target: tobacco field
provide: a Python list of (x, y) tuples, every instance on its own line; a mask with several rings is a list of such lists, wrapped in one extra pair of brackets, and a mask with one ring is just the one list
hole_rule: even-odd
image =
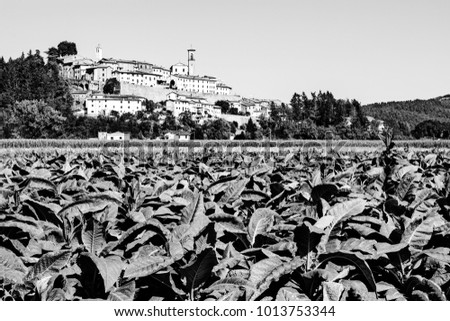
[(320, 300), (446, 300), (450, 295), (450, 157), (448, 153), (411, 151), (388, 147), (384, 152), (338, 153), (325, 154), (315, 151), (265, 155), (254, 153), (200, 153), (186, 157), (169, 158), (156, 154), (143, 159), (113, 153), (94, 155), (84, 151), (76, 155), (33, 153), (0, 158), (0, 296), (2, 300), (273, 300), (281, 301)]

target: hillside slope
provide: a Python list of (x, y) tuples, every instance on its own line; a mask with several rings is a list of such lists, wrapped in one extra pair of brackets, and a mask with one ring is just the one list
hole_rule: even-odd
[(450, 95), (439, 97), (427, 100), (397, 101), (371, 104), (363, 106), (363, 110), (367, 116), (371, 116), (377, 119), (384, 121), (386, 125), (393, 127), (397, 134), (403, 136), (410, 136), (412, 130), (420, 123), (427, 120), (433, 120), (450, 123)]

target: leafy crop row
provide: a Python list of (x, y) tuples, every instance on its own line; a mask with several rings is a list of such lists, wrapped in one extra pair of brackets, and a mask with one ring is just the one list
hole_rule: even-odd
[(0, 297), (4, 300), (74, 300), (97, 299), (122, 300), (446, 300), (450, 293), (450, 193), (449, 158), (446, 154), (388, 150), (382, 153), (368, 152), (350, 155), (307, 153), (290, 153), (284, 156), (273, 155), (205, 153), (196, 158), (169, 160), (153, 155), (144, 161), (131, 157), (122, 159), (120, 154), (96, 155), (85, 153), (52, 156), (35, 153), (14, 158), (3, 157), (0, 164)]

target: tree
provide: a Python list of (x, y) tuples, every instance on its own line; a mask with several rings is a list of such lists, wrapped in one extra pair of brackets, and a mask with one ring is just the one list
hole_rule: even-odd
[(182, 126), (186, 129), (190, 129), (195, 128), (196, 124), (192, 118), (192, 116), (191, 112), (187, 111), (184, 112), (183, 112), (178, 116), (178, 120), (181, 126)]
[(300, 95), (296, 93), (295, 92), (290, 102), (292, 108), (293, 120), (298, 122), (299, 121), (304, 119), (304, 116), (302, 108), (302, 103)]
[(115, 78), (111, 78), (107, 79), (103, 88), (103, 93), (106, 94), (120, 94), (120, 82)]
[(422, 138), (442, 138), (446, 139), (449, 137), (450, 129), (450, 122), (442, 122), (434, 120), (428, 120), (423, 122), (422, 122), (417, 125), (412, 132), (413, 136), (417, 139)]
[(221, 108), (222, 114), (227, 114), (229, 112), (230, 108), (230, 103), (228, 101), (222, 100), (218, 100), (220, 101), (216, 101), (215, 104), (216, 106), (220, 106)]
[(73, 42), (63, 41), (59, 43), (57, 47), (59, 55), (65, 57), (63, 56), (74, 55), (78, 54), (76, 44)]
[(175, 117), (170, 113), (168, 113), (162, 125), (162, 130), (164, 131), (173, 130), (177, 130), (178, 128), (178, 126)]
[(15, 104), (12, 109), (8, 123), (9, 130), (13, 138), (55, 138), (60, 137), (63, 133), (65, 118), (56, 110), (43, 101), (30, 100), (25, 100)]
[(251, 139), (256, 139), (256, 134), (258, 130), (257, 126), (254, 123), (252, 119), (253, 118), (250, 118), (246, 126), (246, 132), (248, 133), (248, 137)]
[(57, 48), (53, 47), (52, 47), (48, 49), (49, 50), (44, 53), (46, 53), (48, 57), (48, 61), (50, 62), (51, 61), (55, 62), (56, 60), (59, 56), (59, 50)]
[(146, 99), (145, 103), (146, 111), (150, 113), (153, 113), (155, 108), (157, 107), (157, 105), (154, 101)]
[(206, 139), (221, 140), (230, 138), (231, 127), (229, 123), (223, 119), (220, 118), (215, 120), (205, 122), (202, 127), (203, 131), (203, 133)]

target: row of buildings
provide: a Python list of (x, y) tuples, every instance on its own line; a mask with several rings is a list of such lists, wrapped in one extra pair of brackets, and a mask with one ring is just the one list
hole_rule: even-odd
[(58, 60), (61, 76), (67, 79), (71, 79), (79, 81), (85, 81), (88, 86), (88, 89), (101, 90), (108, 79), (115, 78), (122, 83), (127, 83), (141, 86), (167, 88), (185, 92), (216, 95), (230, 95), (233, 89), (215, 77), (209, 76), (200, 76), (195, 74), (195, 49), (188, 49), (188, 60), (186, 64), (180, 62), (168, 68), (142, 61), (107, 58), (102, 58), (102, 49), (99, 45), (96, 49), (96, 61), (77, 55), (61, 57)]
[[(132, 95), (107, 95), (99, 93), (95, 93), (88, 95), (84, 92), (79, 92), (85, 102), (85, 111), (87, 116), (94, 117), (101, 115), (109, 115), (114, 112), (120, 115), (127, 113), (135, 114), (139, 111), (145, 111), (145, 98)], [(183, 112), (190, 112), (194, 120), (200, 122), (207, 119), (222, 117), (222, 110), (220, 106), (212, 104), (202, 97), (173, 91), (168, 94), (165, 101), (165, 106), (166, 110), (171, 112), (175, 117), (179, 117)], [(262, 116), (268, 117), (270, 109), (270, 102), (266, 100), (250, 99), (243, 98), (242, 100), (228, 101), (230, 109), (234, 108), (234, 114), (239, 114), (247, 116), (258, 117)]]

